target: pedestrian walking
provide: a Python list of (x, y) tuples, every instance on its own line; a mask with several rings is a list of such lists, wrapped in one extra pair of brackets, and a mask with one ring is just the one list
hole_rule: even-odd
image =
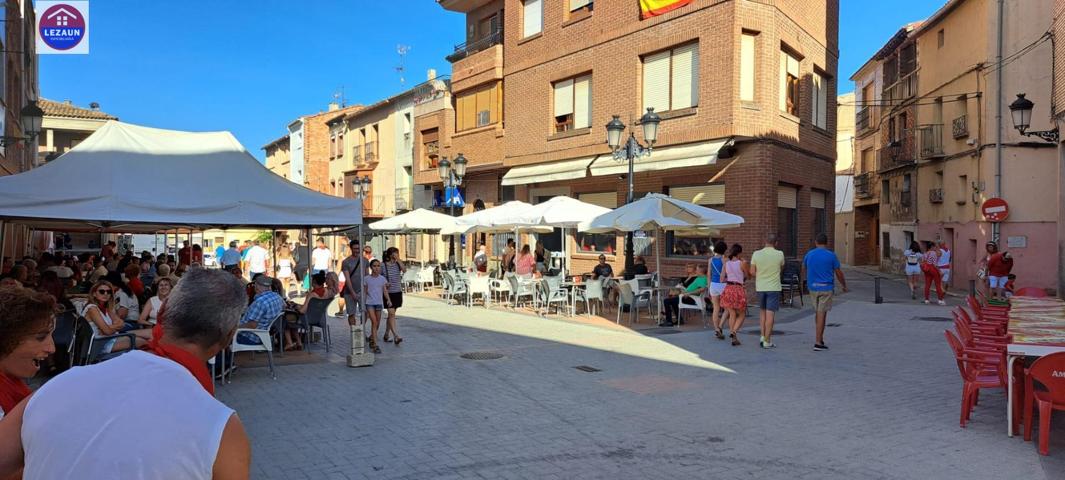
[(761, 339), (759, 344), (763, 348), (776, 348), (772, 340), (772, 331), (775, 321), (775, 314), (779, 310), (782, 287), (781, 280), (781, 275), (785, 260), (783, 252), (776, 249), (777, 238), (775, 233), (771, 233), (766, 236), (764, 248), (753, 253), (750, 264), (750, 274), (755, 277), (755, 284), (760, 310)]
[(922, 271), (920, 266), (922, 255), (921, 248), (918, 242), (912, 240), (908, 249), (904, 251), (905, 266), (904, 270), (911, 293), (911, 299), (916, 300), (917, 290), (919, 281), (922, 275)]
[(238, 248), (238, 242), (234, 240), (229, 243), (229, 247), (221, 256), (219, 262), (223, 269), (233, 272), (233, 270), (241, 267), (241, 254)]
[(951, 277), (951, 267), (952, 253), (945, 242), (940, 242), (938, 245), (939, 259), (938, 257), (937, 267), (941, 276), (941, 281), (944, 291), (948, 290)]
[(251, 247), (244, 254), (250, 279), (253, 278), (258, 274), (265, 274), (269, 269), (269, 252), (261, 246), (261, 242), (256, 239)]
[(724, 267), (724, 255), (727, 250), (727, 245), (722, 241), (718, 241), (713, 247), (712, 255), (708, 263), (708, 270), (710, 277), (710, 282), (708, 292), (712, 307), (711, 321), (715, 331), (715, 336), (720, 340), (724, 340), (723, 327), (725, 315), (721, 307), (721, 297), (727, 285), (722, 279)]
[(294, 273), (294, 263), (289, 245), (285, 244), (279, 250), (276, 271), (276, 278), (284, 284), (287, 290), (292, 291), (296, 280)]
[(349, 244), (349, 256), (342, 261), (341, 268), (345, 278), (343, 290), (344, 310), (347, 314), (349, 325), (356, 326), (358, 321), (357, 316), (359, 308), (362, 289), (362, 279), (365, 274), (365, 263), (360, 255), (360, 244), (358, 240), (352, 240)]
[(381, 350), (377, 343), (377, 333), (380, 323), (380, 316), (382, 311), (385, 307), (392, 308), (391, 300), (387, 291), (387, 280), (381, 274), (381, 261), (374, 259), (369, 264), (371, 274), (363, 278), (363, 286), (366, 297), (366, 310), (371, 322), (370, 340), (369, 345), (375, 354), (380, 354)]
[(935, 286), (939, 305), (945, 305), (944, 299), (945, 293), (942, 286), (942, 279), (937, 267), (939, 256), (936, 245), (932, 242), (925, 240), (924, 245), (925, 251), (922, 257), (921, 268), (925, 280), (924, 293), (924, 304), (930, 304), (930, 290), (933, 285)]
[(747, 300), (746, 290), (744, 285), (746, 277), (750, 275), (748, 263), (741, 258), (742, 248), (741, 244), (733, 244), (725, 258), (722, 280), (726, 283), (726, 287), (721, 296), (721, 305), (728, 311), (731, 346), (739, 346), (741, 343), (737, 337), (737, 333), (742, 325), (746, 314)]
[(1009, 252), (1005, 251), (1001, 252), (996, 252), (989, 257), (987, 265), (989, 284), (992, 294), (992, 298), (1004, 300), (1008, 297), (1005, 294), (1006, 286), (1013, 267), (1014, 262), (1012, 257)]
[(323, 272), (328, 273), (332, 262), (332, 253), (326, 246), (325, 238), (318, 237), (316, 247), (311, 253), (311, 265), (312, 273), (316, 273)]
[(403, 302), (402, 277), (406, 269), (405, 265), (399, 258), (399, 249), (395, 247), (389, 247), (384, 254), (385, 261), (383, 269), (384, 274), (388, 283), (387, 290), (387, 294), (390, 300), (390, 304), (387, 310), (388, 314), (386, 329), (383, 339), (386, 343), (390, 341), (390, 333), (391, 339), (397, 347), (404, 339), (398, 335), (396, 330), (397, 318), (396, 316), (398, 308), (402, 308)]
[(834, 280), (838, 279), (844, 293), (849, 291), (837, 255), (827, 248), (828, 239), (826, 234), (822, 233), (815, 238), (815, 248), (811, 250), (804, 256), (801, 273), (806, 278), (807, 286), (813, 300), (815, 313), (815, 338), (814, 351), (820, 351), (829, 350), (824, 340), (824, 332), (828, 313), (831, 309), (834, 292)]

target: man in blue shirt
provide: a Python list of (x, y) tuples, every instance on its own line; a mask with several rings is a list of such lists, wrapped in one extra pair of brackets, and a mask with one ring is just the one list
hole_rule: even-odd
[[(273, 279), (265, 275), (258, 275), (254, 281), (255, 298), (242, 316), (239, 327), (263, 330), (270, 328), (270, 323), (283, 312), (284, 304), (282, 297), (271, 289)], [(258, 336), (250, 332), (240, 332), (236, 342), (247, 345), (257, 345), (262, 343)]]
[(219, 257), (219, 262), (224, 270), (231, 271), (235, 268), (240, 267), (241, 259), (241, 253), (237, 247), (238, 243), (235, 239), (229, 243), (229, 248)]
[(816, 323), (816, 335), (814, 351), (823, 351), (828, 349), (824, 342), (824, 332), (828, 312), (831, 308), (832, 299), (834, 291), (834, 276), (838, 279), (844, 293), (849, 291), (837, 256), (827, 248), (828, 239), (826, 234), (822, 233), (815, 238), (815, 248), (809, 251), (804, 257), (802, 267), (802, 274), (807, 278), (807, 286), (814, 303)]

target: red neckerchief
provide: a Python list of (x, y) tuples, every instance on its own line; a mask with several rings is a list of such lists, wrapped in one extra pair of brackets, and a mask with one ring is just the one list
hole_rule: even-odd
[(31, 391), (26, 383), (22, 379), (16, 378), (4, 373), (0, 373), (0, 408), (6, 413), (10, 413), (18, 403), (31, 394)]
[(171, 360), (186, 368), (204, 388), (209, 394), (214, 395), (214, 387), (211, 375), (204, 361), (186, 350), (169, 344), (165, 344), (158, 341), (158, 337), (153, 337), (153, 340), (145, 348), (146, 351)]

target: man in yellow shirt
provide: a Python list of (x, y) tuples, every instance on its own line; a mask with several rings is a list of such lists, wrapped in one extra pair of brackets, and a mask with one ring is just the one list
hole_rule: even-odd
[(766, 236), (765, 247), (753, 253), (750, 263), (750, 274), (756, 278), (755, 284), (758, 301), (760, 308), (760, 322), (761, 332), (760, 347), (765, 348), (776, 348), (771, 338), (776, 313), (779, 309), (782, 288), (781, 281), (781, 275), (785, 260), (783, 252), (776, 249), (777, 237), (775, 233), (771, 233)]

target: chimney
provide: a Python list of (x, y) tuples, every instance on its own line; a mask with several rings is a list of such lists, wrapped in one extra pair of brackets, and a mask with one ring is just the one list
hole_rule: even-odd
[(436, 70), (432, 68), (429, 68), (427, 72), (427, 80), (430, 81), (436, 79), (437, 75)]
[(95, 111), (99, 111), (100, 109), (100, 104), (97, 102), (91, 102), (90, 105), (89, 104), (91, 110)]
[(328, 111), (335, 111), (339, 109), (339, 105), (338, 103), (334, 101), (335, 102), (330, 102), (328, 105)]
[(67, 99), (62, 102), (66, 105), (73, 105), (72, 100), (68, 99)]

